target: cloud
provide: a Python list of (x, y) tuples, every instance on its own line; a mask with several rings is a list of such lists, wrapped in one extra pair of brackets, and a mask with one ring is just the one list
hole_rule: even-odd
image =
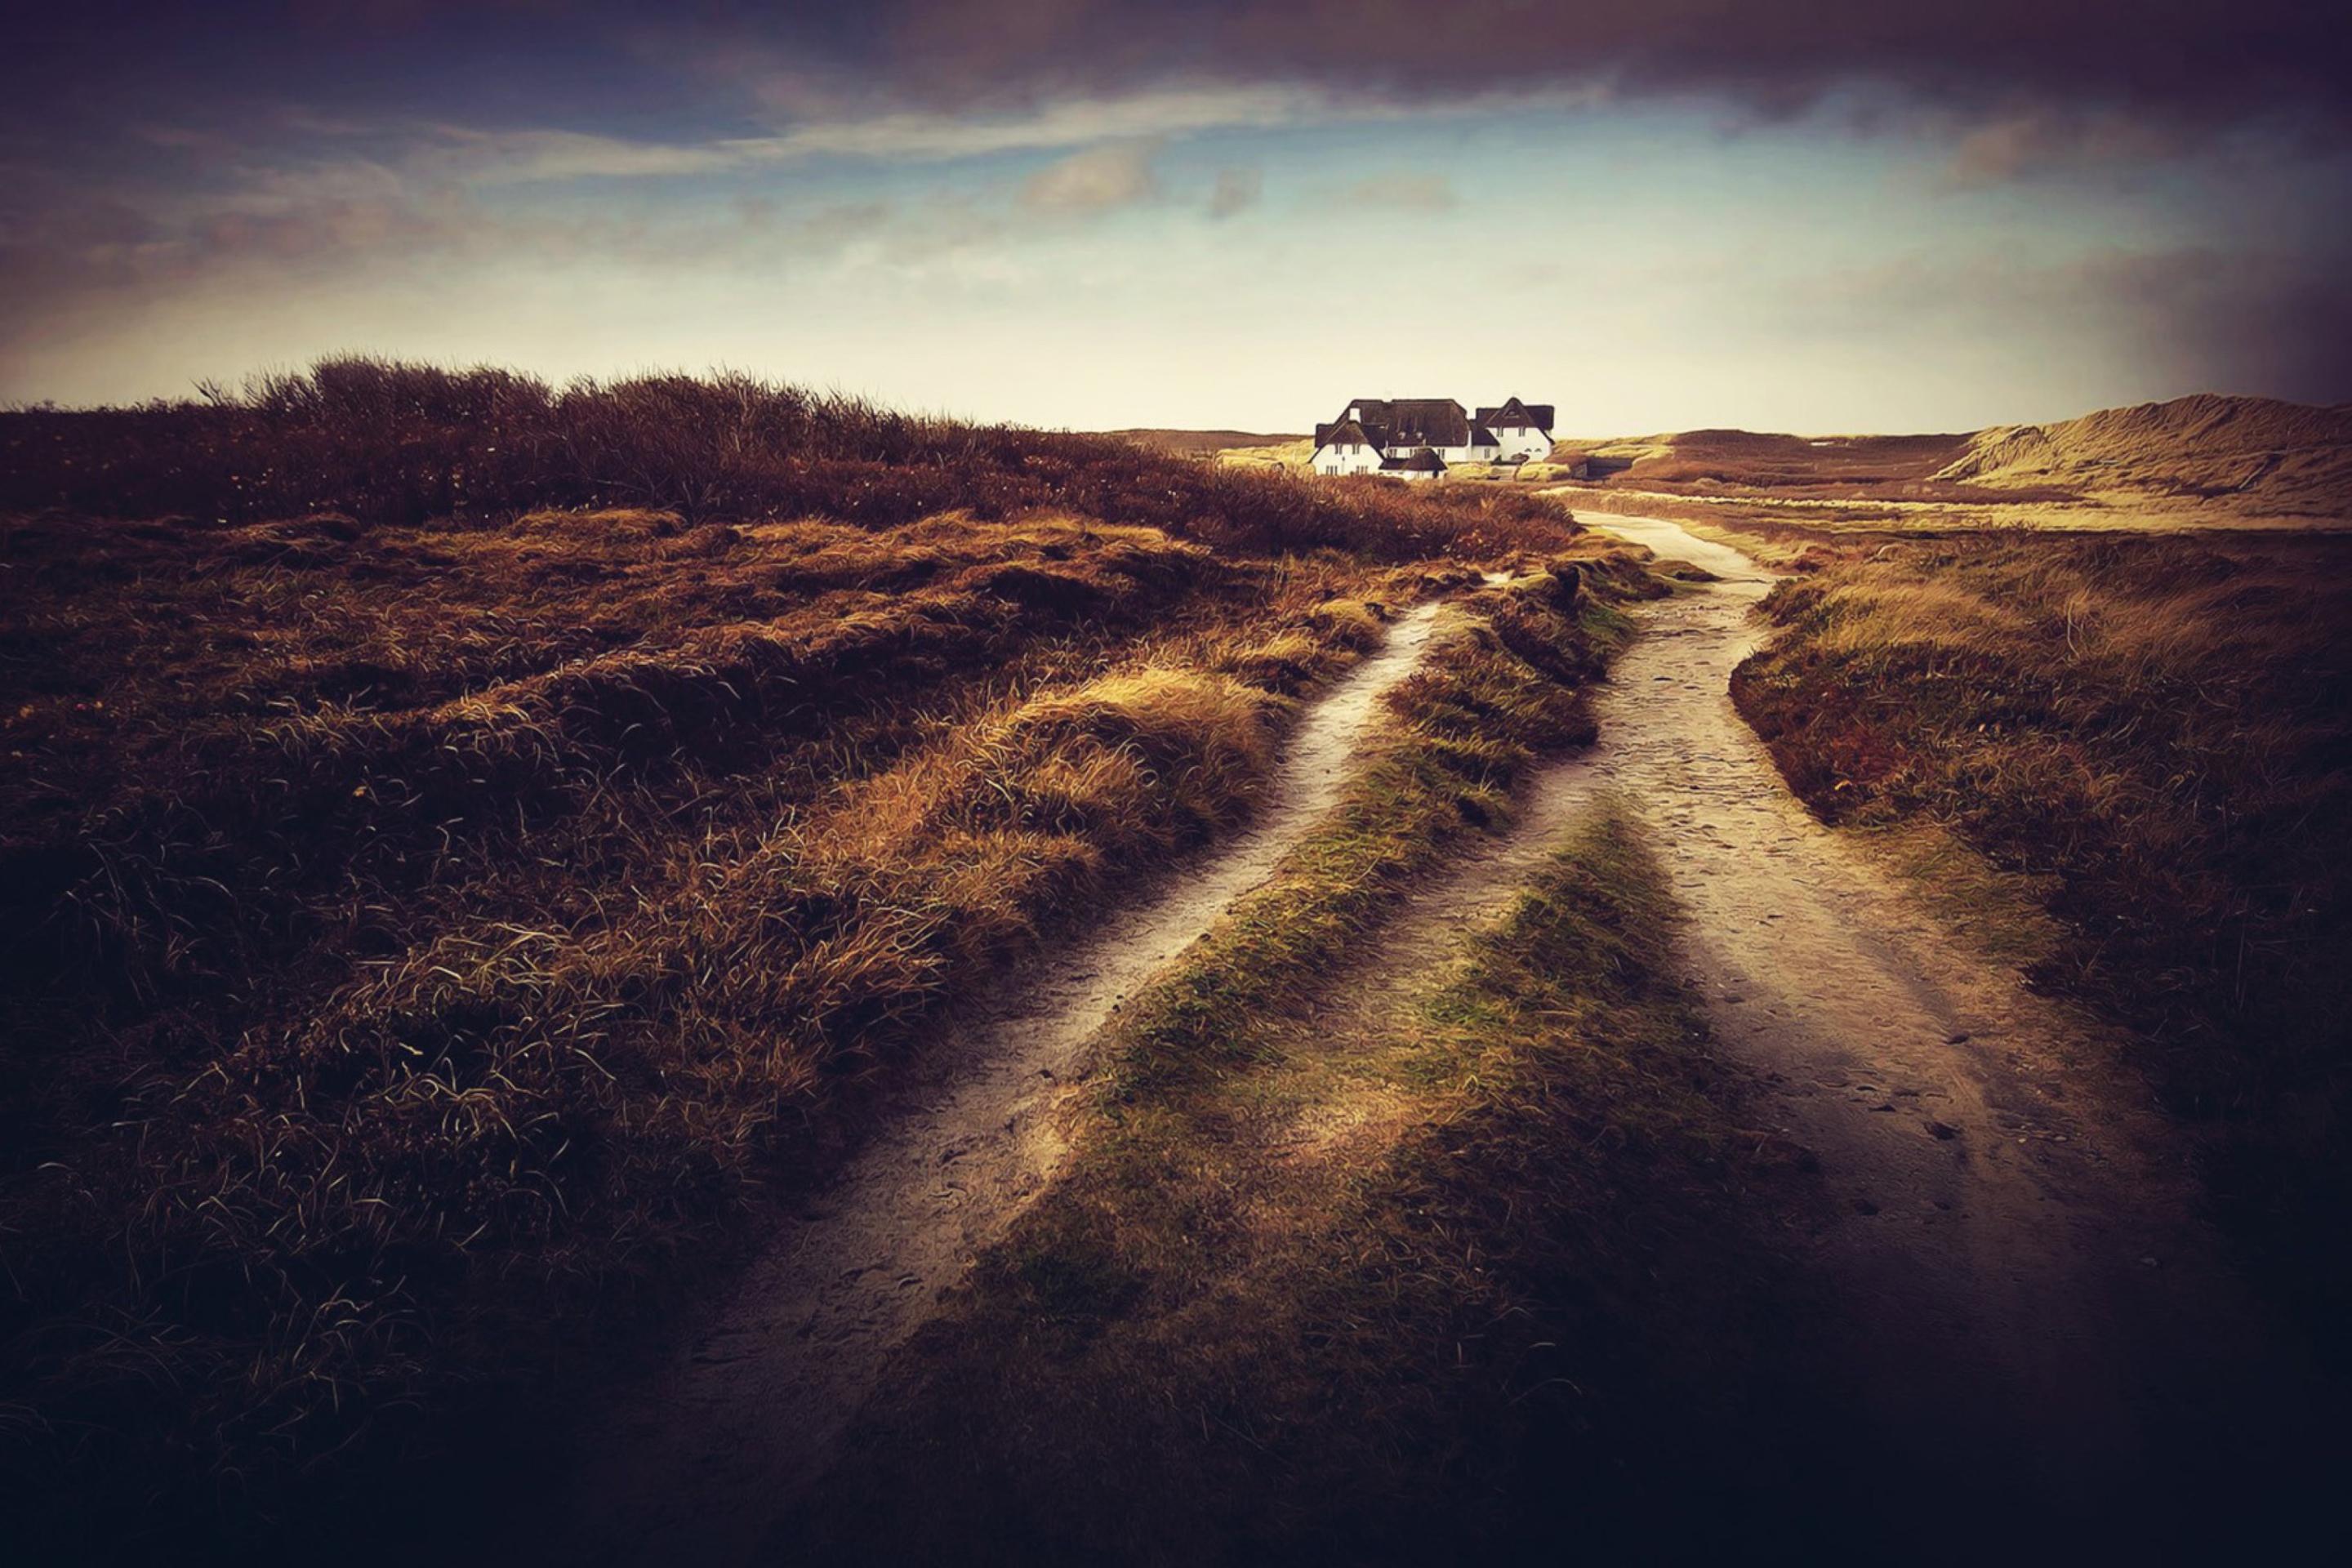
[[(974, 258), (1062, 230), (1034, 215), (1115, 212), (1164, 195), (1152, 150), (1189, 143), (1183, 200), (1191, 216), (1230, 217), (1264, 203), (1259, 159), (1332, 157), (1328, 196), (1397, 214), (1441, 214), (1458, 199), (1443, 177), (1398, 171), (1345, 188), (1389, 160), (1462, 172), (1437, 135), (1271, 138), (1304, 127), (1504, 125), (1511, 113), (1651, 102), (1701, 124), (1811, 111), (1811, 127), (1943, 147), (1947, 184), (1982, 185), (2098, 167), (2130, 201), (2062, 215), (2039, 199), (1980, 206), (2016, 243), (1948, 285), (2002, 300), (2067, 342), (2136, 341), (2144, 358), (2172, 354), (2185, 379), (2343, 396), (2346, 225), (2333, 195), (2352, 135), (2352, 13), (2312, 0), (1796, 0), (1737, 7), (1717, 0), (1460, 0), (1443, 9), (1351, 0), (900, 0), (761, 7), (719, 0), (659, 14), (640, 1), (300, 0), (218, 0), (201, 7), (150, 7), (136, 29), (57, 6), (28, 14), (0, 107), (0, 335), (77, 307), (101, 315), (116, 302), (332, 277), (459, 289), (482, 268), (607, 258), (616, 278), (649, 257), (719, 268), (825, 255), (839, 264)], [(2027, 259), (2078, 248), (2100, 222), (2175, 252), (2032, 278)], [(927, 165), (1015, 157), (1034, 174), (1010, 187), (998, 169), (941, 169), (933, 193), (911, 194), (926, 176), (839, 164)], [(1764, 174), (1802, 195), (1811, 136), (1774, 141)], [(818, 212), (835, 192), (904, 202), (889, 213)], [(2129, 165), (2189, 153), (2178, 178), (2133, 180)], [(1684, 289), (1700, 306), (1738, 288), (1707, 280)], [(1270, 213), (1239, 226), (1272, 243), (1285, 233)], [(1937, 310), (1933, 289), (1902, 309)], [(566, 189), (620, 181), (644, 190)]]
[[(610, 110), (688, 104), (714, 128), (731, 115), (767, 126), (743, 142), (743, 155), (959, 156), (1464, 102), (1486, 95), (1601, 95), (1707, 101), (1771, 116), (1856, 98), (2001, 129), (1969, 157), (1979, 169), (2035, 133), (2020, 128), (2053, 110), (2194, 128), (2272, 121), (2352, 135), (2352, 11), (2316, 0), (1792, 0), (1732, 6), (1720, 0), (1452, 0), (1444, 8), (1340, 0), (891, 0), (759, 7), (721, 0), (652, 18), (641, 0), (302, 0), (289, 27), (287, 0), (218, 0), (203, 7), (154, 8), (141, 28), (110, 28), (54, 7), (27, 23), (20, 122), (39, 127), (76, 106), (125, 100), (168, 118), (180, 100), (212, 105), (223, 123), (247, 123), (260, 93), (226, 83), (303, 82), (352, 113), (404, 100), (422, 116), (487, 102), (514, 120), (593, 126)], [(555, 165), (587, 150), (540, 149)], [(726, 101), (696, 100), (695, 83)]]
[(954, 202), (912, 208), (877, 199), (786, 205), (756, 195), (665, 216), (603, 205), (586, 213), (550, 211), (481, 199), (456, 186), (415, 184), (350, 195), (370, 183), (333, 174), (226, 193), (206, 202), (182, 198), (164, 215), (103, 196), (54, 193), (26, 212), (0, 215), (0, 355), (26, 342), (104, 325), (178, 299), (295, 297), (329, 286), (399, 289), (428, 277), (457, 296), (495, 269), (524, 265), (551, 274), (583, 266), (612, 275), (657, 268), (678, 274), (782, 273), (860, 253), (902, 265), (992, 242), (999, 234)]
[(556, 129), (495, 132), (452, 125), (427, 127), (429, 141), (414, 152), (410, 163), (420, 169), (485, 184), (592, 178), (676, 177), (716, 173), (739, 164), (740, 157), (724, 146), (665, 144)]
[(1097, 212), (1146, 202), (1160, 194), (1160, 182), (1152, 160), (1160, 146), (1155, 141), (1109, 145), (1076, 153), (1040, 170), (1024, 183), (1020, 193), (1021, 204), (1034, 210), (1068, 212)]
[(789, 126), (770, 136), (730, 140), (719, 146), (751, 160), (797, 159), (829, 154), (909, 160), (940, 160), (1090, 145), (1114, 140), (1167, 139), (1213, 131), (1265, 129), (1324, 121), (1343, 110), (1328, 95), (1311, 89), (1281, 86), (1202, 87), (1148, 88), (1118, 96), (1075, 93), (1007, 110), (977, 112), (938, 110), (842, 112)]
[(2344, 123), (2352, 114), (2352, 14), (2307, 0), (2095, 0), (2057, 6), (2040, 0), (1809, 0), (1728, 6), (1717, 0), (1584, 0), (1573, 5), (1532, 6), (1524, 0), (1456, 0), (1442, 9), (1339, 0), (1200, 0), (1179, 10), (1143, 0), (895, 0), (868, 69), (936, 102), (970, 105), (1056, 84), (1105, 90), (1181, 76), (1198, 81), (1315, 84), (1333, 92), (1408, 100), (1542, 85), (1602, 87), (1623, 94), (1706, 95), (1780, 115), (1847, 89), (1877, 89), (1915, 102), (1995, 115), (2050, 105), (2115, 109), (2145, 119), (2196, 124), (2305, 115)]
[(1219, 170), (1208, 203), (1209, 216), (1218, 219), (1229, 217), (1257, 205), (1262, 198), (1264, 179), (1262, 169), (1227, 166)]
[[(585, 179), (663, 180), (753, 171), (832, 156), (910, 163), (950, 162), (1011, 153), (1099, 149), (1107, 144), (1156, 147), (1171, 139), (1204, 132), (1270, 129), (1384, 110), (1347, 109), (1315, 92), (1287, 89), (1205, 90), (1148, 91), (1122, 100), (1076, 97), (1021, 111), (968, 117), (924, 110), (855, 114), (760, 135), (719, 137), (698, 142), (657, 142), (556, 129), (488, 130), (453, 122), (323, 118), (303, 111), (279, 117), (284, 127), (300, 135), (299, 146), (367, 149), (326, 156), (284, 156), (273, 163), (257, 150), (199, 132), (143, 127), (139, 135), (152, 144), (205, 153), (212, 163), (229, 164), (248, 188), (279, 197), (384, 195), (416, 181), (467, 188)], [(1089, 165), (1073, 160), (1074, 178)], [(233, 146), (243, 161), (225, 156)]]
[(2177, 130), (2113, 112), (2089, 114), (2039, 109), (1979, 122), (1964, 130), (1957, 141), (1947, 173), (1948, 183), (1961, 187), (2002, 184), (2058, 168), (2146, 162), (2177, 155), (2191, 146), (2190, 140)]
[(1444, 175), (1397, 171), (1376, 176), (1351, 187), (1346, 195), (1354, 205), (1429, 213), (1451, 210), (1459, 205), (1459, 199), (1450, 182)]
[(2103, 301), (2147, 351), (2171, 361), (2179, 384), (2201, 390), (2252, 391), (2319, 404), (2352, 402), (2352, 293), (2343, 280), (2352, 275), (2352, 254), (2243, 253), (2196, 246), (2168, 252), (2112, 258), (2092, 264), (2079, 279), (2084, 297)]
[(1826, 268), (1796, 280), (1732, 280), (1710, 296), (1738, 313), (1769, 321), (1776, 333), (1794, 342), (1885, 341), (1922, 332), (1931, 339), (2041, 345), (2041, 353), (2066, 364), (2075, 356), (2095, 355), (2102, 362), (2092, 380), (2108, 386), (2137, 385), (2150, 396), (2204, 391), (2254, 393), (2320, 404), (2352, 401), (2352, 293), (2341, 281), (2352, 273), (2352, 253), (2326, 247), (2310, 252), (2192, 244), (2163, 248), (2105, 247), (2067, 260), (2031, 265), (2006, 255), (1916, 253), (1866, 268)]

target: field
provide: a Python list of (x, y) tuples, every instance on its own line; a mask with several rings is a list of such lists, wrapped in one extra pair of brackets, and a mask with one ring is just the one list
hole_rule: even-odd
[(1203, 458), (1232, 449), (1285, 446), (1305, 437), (1291, 435), (1255, 433), (1232, 430), (1202, 431), (1163, 429), (1125, 429), (1108, 433), (1148, 448), (1172, 456)]
[(200, 405), (8, 416), (0, 822), (11, 1033), (0, 1068), (10, 1289), (0, 1330), (11, 1510), (46, 1512), (68, 1539), (280, 1512), (327, 1456), (388, 1442), (480, 1377), (526, 1384), (558, 1344), (654, 1317), (715, 1257), (760, 1184), (823, 1172), (929, 1018), (1138, 875), (1248, 816), (1297, 702), (1358, 658), (1394, 610), (1486, 564), (1566, 548), (1574, 524), (1532, 498), (1341, 493), (1212, 470), (1106, 439), (925, 424), (740, 380), (548, 389), (518, 377), (340, 361)]
[[(1802, 436), (1710, 428), (1633, 437), (1560, 437), (1548, 459), (1513, 469), (1463, 465), (1455, 479), (1537, 486), (1588, 510), (1716, 523), (1729, 521), (1866, 527), (2197, 531), (2218, 528), (2291, 531), (2339, 526), (2352, 506), (2352, 410), (2207, 395), (2096, 413), (2044, 426), (2003, 426), (1964, 434)], [(1311, 440), (1160, 431), (1155, 439), (1210, 453), (1234, 468), (1307, 469)]]
[[(2352, 413), (2257, 398), (2202, 395), (2095, 414), (2046, 426), (1999, 426), (1966, 435), (1801, 437), (1706, 429), (1633, 440), (1561, 441), (1549, 465), (1530, 466), (1526, 479), (1561, 484), (1558, 493), (1591, 509), (1704, 520), (1957, 528), (2032, 527), (2042, 530), (2197, 531), (2218, 528), (2297, 531), (2338, 526), (2352, 509)], [(1591, 478), (1573, 481), (1569, 465), (1588, 462)]]
[(2352, 547), (2336, 531), (2336, 413), (2217, 398), (1968, 436), (1806, 438), (1719, 431), (1574, 446), (1604, 477), (1317, 481), (1281, 437), (1152, 430), (1102, 437), (932, 421), (738, 376), (572, 384), (341, 358), (182, 405), (0, 413), (0, 1513), (56, 1559), (1224, 1561), (1335, 1552), (1365, 1562), (1550, 1550), (1717, 1556), (1778, 1541), (1835, 1558), (1889, 1540), (1921, 1475), (1964, 1480), (1984, 1505), (1951, 1541), (2097, 1539), (2133, 1551), (2292, 1516), (2347, 1374), (2352, 903)]

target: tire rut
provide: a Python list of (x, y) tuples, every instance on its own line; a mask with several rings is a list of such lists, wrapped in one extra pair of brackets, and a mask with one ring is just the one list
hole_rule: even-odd
[(1090, 1042), (1123, 1002), (1273, 871), (1284, 855), (1336, 802), (1381, 696), (1419, 666), (1445, 606), (1431, 602), (1400, 616), (1382, 646), (1307, 711), (1286, 742), (1266, 812), (1242, 836), (1171, 875), (1076, 942), (1024, 966), (955, 1018), (910, 1066), (878, 1130), (825, 1187), (783, 1222), (687, 1337), (684, 1349), (604, 1410), (583, 1446), (589, 1455), (563, 1509), (564, 1562), (725, 1563), (744, 1561), (815, 1473), (897, 1347), (934, 1312), (939, 1297), (1044, 1186), (1065, 1153), (1055, 1114)]

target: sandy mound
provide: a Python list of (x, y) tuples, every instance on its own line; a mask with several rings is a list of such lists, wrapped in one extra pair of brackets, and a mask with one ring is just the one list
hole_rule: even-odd
[(1229, 430), (1199, 430), (1163, 428), (1131, 428), (1106, 432), (1165, 454), (1181, 457), (1207, 457), (1229, 449), (1276, 447), (1308, 438), (1295, 434), (1270, 434)]
[(1311, 468), (1315, 444), (1310, 436), (1264, 446), (1230, 447), (1215, 452), (1214, 460), (1221, 464), (1306, 471)]
[(1967, 453), (1933, 478), (2002, 488), (2060, 485), (2092, 490), (2231, 500), (2238, 510), (2352, 517), (2352, 406), (2318, 407), (2263, 398), (2200, 395), (2166, 402), (2104, 411), (2051, 425), (1991, 427), (1970, 437)]

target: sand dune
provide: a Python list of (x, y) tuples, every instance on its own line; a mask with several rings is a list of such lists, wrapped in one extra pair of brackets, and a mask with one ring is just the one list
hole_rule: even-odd
[(2318, 407), (2264, 398), (2202, 395), (2102, 412), (2049, 425), (2000, 426), (1972, 436), (1966, 454), (1933, 477), (1997, 488), (2074, 486), (2094, 493), (2126, 492), (2237, 501), (2250, 510), (2341, 517), (2352, 511), (2352, 406)]
[[(2352, 519), (2352, 405), (2314, 406), (2265, 398), (2204, 394), (2040, 425), (2000, 426), (1969, 434), (1800, 436), (1720, 429), (1556, 442), (1551, 462), (1507, 470), (1457, 465), (1453, 479), (1511, 478), (1542, 484), (1585, 478), (1600, 491), (1782, 506), (1894, 508), (1937, 514), (1996, 512), (2048, 526), (2295, 526)], [(1221, 432), (1120, 432), (1165, 450), (1215, 457), (1219, 462), (1305, 470), (1311, 466), (1313, 441)]]

